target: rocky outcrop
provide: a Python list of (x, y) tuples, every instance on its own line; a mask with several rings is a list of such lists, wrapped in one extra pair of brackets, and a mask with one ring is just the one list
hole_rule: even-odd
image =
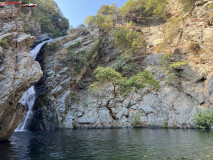
[(6, 140), (11, 136), (13, 132), (22, 120), (25, 114), (27, 106), (19, 105), (19, 100), (21, 99), (22, 95), (25, 91), (36, 83), (42, 76), (42, 72), (39, 63), (34, 61), (29, 51), (34, 42), (35, 37), (32, 36), (23, 32), (23, 22), (18, 18), (13, 18), (11, 14), (16, 13), (17, 9), (11, 5), (6, 6), (0, 9), (0, 41), (1, 39), (0, 48), (0, 141)]
[[(92, 72), (97, 65), (113, 67), (116, 58), (119, 54), (119, 50), (114, 47), (112, 37), (104, 35), (99, 35), (98, 31), (94, 30), (89, 31), (85, 28), (70, 30), (68, 36), (53, 41), (46, 44), (43, 49), (38, 58), (42, 66), (44, 73), (43, 77), (36, 86), (38, 94), (38, 98), (35, 107), (35, 117), (31, 129), (36, 130), (53, 130), (59, 128), (63, 129), (76, 127), (99, 128), (143, 126), (144, 127), (196, 128), (192, 120), (198, 109), (199, 110), (213, 109), (213, 80), (212, 33), (212, 25), (209, 25), (209, 15), (212, 11), (209, 6), (208, 0), (206, 3), (196, 3), (195, 8), (190, 14), (186, 14), (181, 22), (177, 27), (179, 31), (169, 49), (173, 53), (175, 60), (182, 59), (186, 59), (188, 63), (183, 68), (175, 69), (175, 81), (169, 86), (165, 84), (166, 76), (161, 64), (162, 53), (155, 53), (159, 45), (165, 38), (165, 24), (149, 26), (143, 26), (142, 30), (146, 39), (150, 53), (145, 55), (141, 61), (141, 68), (144, 70), (150, 70), (161, 83), (161, 89), (158, 91), (152, 91), (147, 88), (126, 98), (119, 97), (113, 100), (110, 105), (118, 120), (114, 120), (105, 106), (111, 95), (112, 86), (105, 86), (105, 88), (97, 93), (94, 93), (88, 90), (88, 86), (94, 79)], [(93, 68), (90, 61), (88, 61), (87, 67), (82, 67), (78, 72), (76, 66), (81, 63), (81, 59), (75, 57), (71, 64), (64, 60), (77, 55), (94, 47), (96, 38), (100, 38), (99, 48), (92, 53), (93, 60)], [(180, 6), (176, 5), (177, 1), (171, 0), (170, 4), (172, 16), (176, 17), (182, 14)], [(69, 46), (78, 43), (79, 43), (72, 53), (69, 50)], [(196, 45), (199, 50), (197, 53)]]

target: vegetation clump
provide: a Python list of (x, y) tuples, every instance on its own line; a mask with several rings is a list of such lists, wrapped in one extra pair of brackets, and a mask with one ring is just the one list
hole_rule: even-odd
[(167, 77), (165, 84), (168, 85), (172, 85), (170, 84), (174, 81), (175, 75), (175, 69), (180, 69), (187, 64), (187, 61), (185, 60), (179, 61), (175, 61), (173, 55), (171, 54), (164, 54), (166, 55), (162, 56), (161, 63), (161, 65), (163, 69), (165, 72), (165, 74)]
[(117, 30), (113, 35), (115, 43), (121, 50), (124, 53), (126, 53), (130, 51), (134, 53), (136, 53), (140, 51), (141, 50), (146, 48), (146, 43), (144, 39), (143, 38), (143, 34), (134, 30), (127, 29), (126, 27), (121, 27), (117, 29)]
[(197, 0), (179, 0), (179, 2), (183, 4), (183, 11), (186, 12), (191, 11), (193, 8), (196, 1), (199, 1)]
[(194, 118), (193, 120), (199, 128), (205, 129), (209, 129), (213, 124), (213, 112), (211, 112), (208, 110), (206, 111), (202, 111), (204, 112), (197, 111), (197, 113)]
[[(41, 27), (42, 34), (43, 33), (51, 33), (54, 38), (57, 37), (63, 36), (67, 34), (67, 30), (69, 29), (69, 22), (62, 14), (55, 1), (53, 0), (32, 0), (33, 3), (37, 3), (38, 5), (32, 10), (32, 16), (35, 21), (38, 21)], [(23, 12), (19, 15), (23, 18), (25, 14), (26, 14), (29, 12), (29, 8), (27, 7), (28, 8), (24, 8), (20, 11)], [(27, 3), (30, 1), (26, 0), (23, 0), (23, 3)], [(29, 30), (29, 26), (25, 26), (28, 28)], [(26, 24), (28, 23), (27, 21)]]
[(71, 44), (69, 45), (67, 49), (70, 50), (74, 49), (80, 46), (80, 41), (75, 42), (77, 43)]
[(83, 50), (83, 51), (80, 50), (76, 52), (77, 48), (79, 48), (81, 43), (78, 40), (76, 43), (69, 45), (67, 49), (68, 50), (67, 59), (62, 61), (68, 63), (70, 67), (73, 66), (75, 66), (75, 73), (80, 73), (81, 69), (85, 67), (90, 67), (88, 66), (94, 67), (92, 56), (99, 48), (99, 44), (100, 40), (98, 38), (96, 41), (96, 44), (91, 48), (87, 50)]
[(111, 29), (115, 28), (116, 16), (115, 14), (117, 14), (117, 8), (113, 2), (111, 5), (105, 5), (101, 6), (101, 7), (98, 12), (96, 16), (93, 16), (91, 15), (86, 18), (85, 23), (90, 26), (97, 26), (100, 30), (101, 32), (113, 30)]
[(2, 40), (4, 39), (0, 39), (0, 46), (4, 48), (4, 49), (8, 47), (8, 44), (7, 39)]
[(108, 100), (105, 106), (109, 111), (113, 119), (117, 120), (117, 118), (110, 106), (110, 102), (118, 96), (118, 92), (121, 96), (125, 97), (132, 92), (137, 92), (137, 91), (146, 87), (151, 87), (154, 89), (159, 89), (160, 87), (160, 82), (156, 80), (155, 79), (153, 75), (148, 71), (139, 72), (139, 73), (129, 78), (124, 77), (123, 78), (121, 74), (114, 70), (110, 68), (106, 67), (107, 68), (101, 67), (99, 67), (94, 71), (95, 77), (97, 81), (90, 85), (90, 90), (97, 91), (98, 87), (99, 89), (101, 88), (105, 85), (107, 84), (111, 84), (113, 87), (112, 91), (113, 97)]
[(140, 113), (135, 113), (133, 112), (132, 114), (133, 122), (132, 122), (134, 126), (141, 126), (142, 124), (140, 116)]
[(139, 72), (140, 68), (140, 67), (135, 61), (136, 58), (135, 58), (130, 55), (123, 55), (119, 56), (117, 59), (116, 57), (115, 65), (113, 67), (115, 70), (120, 72), (121, 73), (123, 74), (121, 75), (127, 75), (125, 76), (130, 75), (137, 74)]
[(141, 19), (145, 19), (150, 17), (157, 18), (162, 18), (166, 19), (167, 17), (167, 12), (165, 9), (167, 4), (167, 0), (128, 0), (123, 7), (119, 10), (122, 15), (124, 19), (132, 20), (133, 21), (137, 21), (135, 15), (137, 15), (141, 17)]

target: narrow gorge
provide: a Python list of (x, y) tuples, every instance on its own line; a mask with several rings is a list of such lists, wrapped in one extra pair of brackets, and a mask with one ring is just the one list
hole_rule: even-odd
[[(95, 25), (90, 21), (86, 26), (82, 25), (68, 30), (65, 36), (64, 32), (55, 32), (49, 33), (45, 32), (47, 25), (42, 25), (43, 21), (39, 23), (30, 16), (36, 14), (30, 10), (22, 11), (18, 18), (11, 18), (11, 12), (16, 12), (17, 8), (11, 5), (0, 8), (1, 15), (0, 20), (0, 79), (0, 141), (7, 140), (12, 134), (14, 130), (51, 131), (61, 129), (84, 128), (116, 128), (131, 127), (166, 128), (198, 128), (193, 120), (196, 112), (207, 110), (212, 111), (213, 103), (213, 81), (212, 48), (213, 37), (212, 14), (212, 0), (196, 1), (190, 12), (183, 12), (183, 6), (179, 1), (169, 0), (166, 6), (170, 16), (170, 20), (163, 20), (163, 16), (156, 18), (145, 18), (138, 16), (137, 10), (130, 16), (123, 19), (118, 14), (115, 25), (119, 31), (119, 26), (124, 26), (143, 35), (143, 41), (147, 45), (131, 58), (122, 56), (126, 49), (120, 49), (116, 41), (115, 34), (103, 26)], [(98, 66), (111, 68), (119, 71), (123, 77), (130, 77), (140, 71), (149, 71), (160, 84), (160, 90), (154, 90), (146, 86), (136, 93), (130, 93), (126, 98), (119, 95), (113, 98), (113, 86), (109, 84), (104, 85), (102, 89), (94, 92), (89, 88), (96, 78), (93, 72)], [(168, 74), (173, 75), (172, 82), (167, 86)], [(30, 24), (26, 25), (26, 19), (21, 19), (24, 13)], [(45, 41), (51, 37), (54, 38), (50, 41)], [(98, 15), (106, 15), (100, 11)], [(166, 57), (166, 53), (170, 53), (170, 57)], [(185, 65), (177, 65), (183, 61)], [(115, 120), (110, 112), (116, 116)]]
[(213, 154), (213, 129), (213, 0), (109, 0), (105, 1), (95, 0), (74, 0), (70, 1), (54, 0), (6, 0), (6, 2), (0, 2), (0, 160), (56, 160), (60, 159), (67, 160), (73, 159), (78, 160), (105, 160), (172, 159), (177, 160), (182, 159), (213, 160)]

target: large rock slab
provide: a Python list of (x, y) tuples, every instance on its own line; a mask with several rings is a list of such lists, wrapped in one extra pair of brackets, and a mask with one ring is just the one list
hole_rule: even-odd
[[(7, 40), (7, 46), (1, 46), (0, 49), (0, 141), (4, 141), (8, 139), (12, 134), (22, 120), (26, 112), (27, 107), (19, 104), (19, 100), (20, 100), (24, 92), (32, 86), (42, 77), (43, 73), (40, 66), (38, 62), (35, 61), (29, 51), (34, 42), (35, 37), (33, 37), (29, 34), (23, 33), (22, 27), (18, 28), (19, 26), (23, 26), (23, 22), (20, 21), (20, 19), (10, 19), (11, 14), (5, 8), (0, 10), (0, 19), (4, 20), (3, 26), (0, 26), (0, 35), (1, 39)], [(11, 8), (11, 11), (15, 10), (17, 8)]]

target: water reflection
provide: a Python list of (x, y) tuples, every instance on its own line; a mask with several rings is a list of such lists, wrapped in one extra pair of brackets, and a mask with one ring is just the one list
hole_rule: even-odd
[(213, 144), (211, 143), (213, 140), (213, 131), (193, 130), (167, 130), (153, 129), (155, 130), (147, 129), (113, 129), (109, 130), (105, 129), (106, 130), (74, 130), (51, 132), (17, 132), (6, 142), (0, 144), (0, 159), (5, 160), (12, 160), (16, 159), (27, 160), (45, 160), (60, 159), (71, 160), (69, 159), (78, 160), (116, 160), (161, 159), (173, 159), (171, 160), (180, 159), (213, 159)]

